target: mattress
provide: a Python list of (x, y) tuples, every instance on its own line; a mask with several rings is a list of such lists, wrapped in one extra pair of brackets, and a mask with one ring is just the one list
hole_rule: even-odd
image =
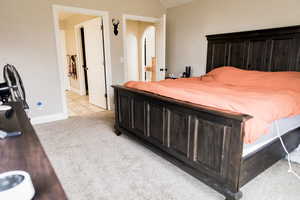
[(261, 137), (253, 143), (249, 144), (244, 144), (243, 151), (243, 157), (244, 157), (256, 151), (265, 145), (272, 142), (273, 141), (278, 137), (277, 129), (275, 123), (277, 123), (279, 131), (279, 135), (282, 136), (290, 131), (300, 127), (300, 115), (298, 115), (291, 117), (287, 118), (283, 118), (279, 120), (277, 120), (270, 125), (269, 132)]

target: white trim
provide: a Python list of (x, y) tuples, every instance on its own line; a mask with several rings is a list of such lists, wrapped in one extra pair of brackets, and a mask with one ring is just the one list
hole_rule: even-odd
[(67, 101), (65, 92), (65, 88), (66, 88), (64, 84), (65, 83), (64, 78), (63, 62), (61, 58), (62, 58), (61, 42), (60, 37), (59, 21), (58, 10), (56, 10), (57, 8), (53, 6), (53, 16), (54, 22), (55, 38), (57, 53), (57, 62), (58, 66), (61, 91), (61, 98), (63, 110), (63, 115), (64, 115), (68, 116), (67, 105)]
[(160, 22), (160, 18), (147, 17), (143, 16), (130, 15), (124, 14), (123, 17), (123, 50), (124, 58), (123, 56), (124, 74), (124, 82), (127, 82), (128, 80), (128, 74), (127, 57), (127, 48), (126, 31), (127, 27), (126, 22), (126, 20), (131, 20), (147, 22), (156, 23)]
[(66, 54), (67, 56), (66, 43), (66, 35), (65, 30), (60, 30), (61, 35), (60, 40), (61, 38), (62, 51), (62, 55), (61, 53), (62, 58), (64, 75), (65, 90), (70, 90), (70, 80), (68, 74), (68, 70), (67, 59)]
[(112, 81), (111, 58), (110, 34), (110, 32), (109, 13), (106, 11), (94, 10), (75, 7), (64, 6), (58, 5), (54, 5), (52, 6), (53, 12), (54, 26), (56, 43), (57, 55), (61, 86), (61, 93), (62, 97), (63, 111), (64, 115), (68, 116), (66, 98), (64, 83), (63, 78), (64, 78), (63, 73), (63, 68), (61, 58), (61, 49), (59, 33), (59, 12), (63, 11), (66, 12), (78, 13), (88, 15), (100, 16), (103, 20), (104, 32), (105, 51), (106, 69), (106, 75), (108, 100), (108, 110), (111, 110), (111, 102), (113, 102), (113, 92), (110, 86), (112, 85)]
[(142, 16), (132, 15), (124, 14), (123, 16), (123, 20), (125, 18), (127, 20), (133, 20), (147, 22), (156, 23), (160, 21), (160, 18), (156, 18), (152, 17)]
[(78, 7), (64, 6), (56, 4), (55, 4), (52, 6), (55, 11), (59, 12), (63, 11), (64, 12), (70, 12), (76, 14), (81, 14), (90, 15), (99, 16), (108, 15), (108, 12), (106, 11), (95, 10), (82, 8)]
[(67, 117), (69, 116), (64, 113), (59, 113), (57, 114), (49, 115), (37, 117), (31, 118), (31, 123), (34, 125), (46, 123), (62, 120), (69, 118)]

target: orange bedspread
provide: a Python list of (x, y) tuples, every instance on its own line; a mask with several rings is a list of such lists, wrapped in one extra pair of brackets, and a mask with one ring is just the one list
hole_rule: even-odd
[(125, 84), (125, 86), (169, 97), (180, 100), (229, 111), (251, 115), (253, 118), (249, 119), (245, 124), (245, 134), (244, 143), (252, 143), (262, 135), (267, 133), (269, 124), (275, 120), (300, 114), (300, 72), (265, 72), (241, 70), (233, 67), (222, 67), (212, 71), (206, 75), (196, 78), (186, 78), (174, 80), (165, 80), (157, 82), (140, 82), (130, 81)]

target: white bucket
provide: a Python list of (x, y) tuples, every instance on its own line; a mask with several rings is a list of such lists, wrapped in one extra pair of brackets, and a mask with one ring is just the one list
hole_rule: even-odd
[(9, 171), (11, 172), (7, 172), (0, 174), (0, 199), (3, 200), (29, 200), (33, 199), (35, 192), (30, 176), (27, 172), (21, 171)]

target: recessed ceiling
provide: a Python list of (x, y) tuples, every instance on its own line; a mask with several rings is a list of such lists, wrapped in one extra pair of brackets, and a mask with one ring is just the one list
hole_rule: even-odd
[(192, 0), (160, 0), (164, 7), (169, 8), (174, 7), (188, 3), (194, 1)]

